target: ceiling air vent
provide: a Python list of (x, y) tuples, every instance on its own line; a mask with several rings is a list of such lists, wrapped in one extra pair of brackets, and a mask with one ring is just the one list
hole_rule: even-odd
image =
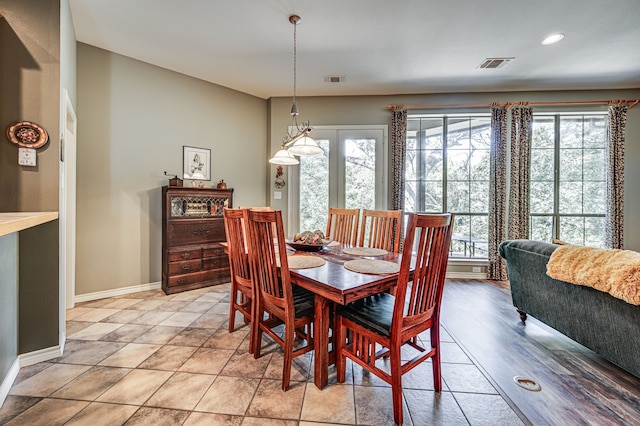
[(324, 82), (331, 83), (340, 83), (345, 81), (346, 80), (346, 76), (325, 76), (324, 78)]
[(502, 58), (486, 58), (477, 68), (484, 69), (495, 69), (504, 67), (508, 63), (515, 59), (514, 57), (506, 57)]

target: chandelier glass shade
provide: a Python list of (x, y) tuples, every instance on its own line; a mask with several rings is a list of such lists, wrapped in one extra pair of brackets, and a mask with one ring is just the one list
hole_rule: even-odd
[(273, 164), (284, 165), (295, 165), (300, 163), (294, 156), (311, 156), (322, 155), (324, 151), (316, 143), (309, 135), (312, 130), (309, 121), (304, 121), (299, 124), (297, 118), (299, 114), (296, 99), (296, 83), (297, 77), (296, 73), (297, 57), (297, 25), (301, 22), (301, 18), (297, 15), (289, 15), (289, 22), (294, 25), (293, 62), (293, 103), (291, 108), (292, 124), (283, 138), (282, 144), (280, 150), (268, 161)]
[(274, 157), (269, 160), (270, 163), (280, 165), (295, 165), (299, 164), (299, 160), (285, 148), (281, 148), (274, 156)]

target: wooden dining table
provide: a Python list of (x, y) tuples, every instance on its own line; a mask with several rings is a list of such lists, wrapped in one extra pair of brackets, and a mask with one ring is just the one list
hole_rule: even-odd
[(335, 362), (335, 352), (329, 352), (329, 331), (333, 313), (334, 303), (343, 305), (389, 289), (395, 286), (398, 278), (398, 273), (381, 275), (355, 272), (347, 269), (343, 265), (346, 261), (358, 259), (374, 259), (395, 262), (399, 264), (403, 255), (389, 252), (383, 256), (367, 257), (352, 255), (344, 253), (342, 245), (336, 245), (317, 252), (296, 251), (292, 256), (318, 256), (326, 261), (322, 266), (303, 269), (290, 269), (291, 281), (315, 294), (314, 303), (314, 384), (321, 389), (327, 385), (329, 366)]

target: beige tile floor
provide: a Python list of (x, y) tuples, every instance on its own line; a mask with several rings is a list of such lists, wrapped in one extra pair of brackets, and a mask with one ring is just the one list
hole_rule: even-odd
[[(229, 285), (224, 285), (166, 296), (160, 289), (83, 303), (67, 312), (67, 343), (62, 357), (21, 369), (0, 411), (0, 424), (15, 425), (238, 425), (393, 425), (390, 386), (349, 363), (346, 384), (338, 384), (332, 367), (328, 386), (320, 391), (313, 383), (312, 353), (297, 358), (292, 372), (292, 385), (287, 392), (281, 392), (282, 351), (266, 337), (263, 341), (262, 357), (256, 360), (248, 351), (248, 327), (238, 318), (236, 332), (227, 332)], [(448, 333), (442, 328), (443, 392), (434, 393), (430, 362), (424, 363), (404, 377), (405, 425), (519, 425), (523, 423), (483, 374), (465, 354)]]

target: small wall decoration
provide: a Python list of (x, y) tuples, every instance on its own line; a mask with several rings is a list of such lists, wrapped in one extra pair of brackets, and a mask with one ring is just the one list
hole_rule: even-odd
[(210, 149), (196, 148), (195, 147), (183, 146), (183, 159), (184, 163), (183, 168), (183, 179), (202, 180), (210, 180), (210, 168), (211, 164), (210, 157)]
[(36, 149), (42, 147), (48, 142), (49, 138), (47, 131), (36, 123), (25, 121), (18, 121), (9, 125), (6, 130), (6, 136), (9, 141), (15, 145), (22, 148)]
[(284, 179), (282, 178), (283, 174), (283, 168), (281, 165), (277, 167), (276, 172), (274, 184), (275, 188), (279, 189), (284, 187), (286, 183)]

